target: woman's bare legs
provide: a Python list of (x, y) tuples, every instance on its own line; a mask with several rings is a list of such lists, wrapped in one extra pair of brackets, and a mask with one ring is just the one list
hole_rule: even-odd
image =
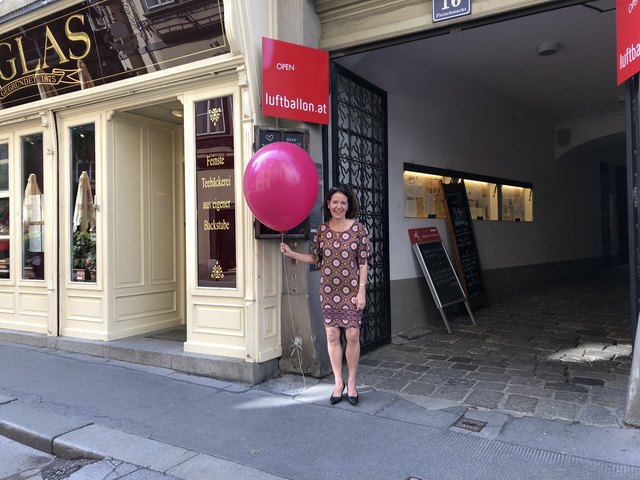
[(328, 352), (335, 380), (333, 395), (335, 397), (341, 396), (344, 384), (342, 370), (342, 362), (343, 352), (340, 337), (340, 327), (325, 327), (326, 332)]
[(347, 392), (348, 396), (355, 397), (357, 396), (356, 383), (356, 378), (358, 367), (360, 352), (360, 328), (345, 328), (347, 341), (346, 354), (346, 358), (348, 369), (348, 375)]

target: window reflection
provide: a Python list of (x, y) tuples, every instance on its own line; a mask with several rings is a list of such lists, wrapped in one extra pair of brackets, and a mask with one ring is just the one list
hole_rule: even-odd
[(71, 213), (72, 245), (71, 253), (72, 265), (72, 273), (71, 280), (78, 282), (96, 282), (97, 275), (96, 254), (96, 221), (94, 199), (96, 193), (95, 170), (95, 124), (88, 124), (70, 128), (71, 142), (71, 170), (72, 174), (71, 189), (72, 209)]
[(43, 280), (45, 268), (44, 248), (43, 183), (43, 153), (42, 134), (28, 135), (21, 138), (22, 166), (22, 183), (24, 190), (22, 201), (23, 247), (22, 278), (27, 279)]
[(9, 189), (9, 154), (8, 143), (0, 144), (0, 278), (10, 278), (10, 212)]
[(232, 97), (225, 97), (195, 103), (196, 141), (196, 185), (198, 212), (197, 219), (198, 286), (236, 288), (236, 245), (235, 226), (236, 214), (234, 198), (235, 187), (234, 180), (234, 151), (232, 115)]

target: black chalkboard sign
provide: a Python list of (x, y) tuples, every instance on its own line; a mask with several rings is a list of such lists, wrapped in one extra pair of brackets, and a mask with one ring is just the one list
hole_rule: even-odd
[(409, 237), (416, 257), (426, 279), (430, 290), (442, 317), (443, 321), (448, 332), (452, 333), (444, 310), (445, 306), (463, 302), (473, 324), (476, 324), (468, 299), (456, 273), (436, 227), (423, 227), (415, 229), (409, 229)]
[(466, 300), (465, 294), (459, 281), (456, 275), (452, 264), (444, 248), (442, 241), (437, 242), (421, 243), (416, 245), (417, 249), (424, 264), (424, 273), (433, 288), (434, 297), (439, 308)]
[(482, 278), (482, 270), (472, 223), (464, 181), (459, 183), (442, 184), (447, 216), (446, 220), (456, 262), (465, 291), (472, 306), (477, 307), (484, 305), (484, 288)]
[[(309, 132), (305, 129), (286, 129), (262, 126), (255, 126), (255, 151), (271, 143), (283, 141), (292, 143), (308, 152), (308, 140)], [(284, 238), (291, 239), (310, 239), (310, 224), (309, 217), (298, 225), (284, 233)], [(260, 239), (282, 238), (282, 233), (268, 227), (257, 220), (255, 222), (255, 238)]]

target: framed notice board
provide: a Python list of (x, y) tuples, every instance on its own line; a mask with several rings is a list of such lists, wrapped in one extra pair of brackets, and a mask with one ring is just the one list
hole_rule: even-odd
[(438, 232), (434, 226), (416, 229), (410, 229), (409, 234), (413, 249), (433, 297), (442, 317), (448, 332), (452, 333), (443, 307), (457, 303), (464, 302), (473, 324), (476, 324), (464, 290)]
[[(264, 126), (256, 126), (254, 138), (255, 139), (254, 152), (271, 143), (283, 141), (292, 143), (308, 152), (309, 132), (307, 129), (288, 129)], [(288, 231), (284, 235), (285, 239), (310, 239), (310, 224), (309, 217), (302, 222)], [(283, 238), (281, 233), (266, 226), (256, 219), (255, 222), (255, 238), (261, 239)]]
[(482, 270), (466, 192), (464, 180), (459, 183), (442, 184), (446, 215), (446, 222), (452, 244), (455, 261), (462, 284), (471, 305), (477, 308), (485, 305), (484, 287), (482, 277)]

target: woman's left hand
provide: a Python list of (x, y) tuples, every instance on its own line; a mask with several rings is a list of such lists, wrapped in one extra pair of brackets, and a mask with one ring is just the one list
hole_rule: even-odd
[(356, 297), (356, 309), (359, 310), (364, 310), (364, 309), (366, 305), (366, 296), (365, 292), (359, 291)]

